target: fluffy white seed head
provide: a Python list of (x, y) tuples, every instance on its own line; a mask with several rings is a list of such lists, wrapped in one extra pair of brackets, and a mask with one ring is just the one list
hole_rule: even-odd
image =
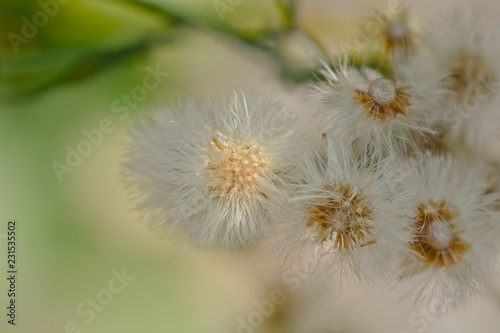
[(436, 110), (443, 105), (444, 100), (441, 94), (444, 93), (438, 78), (431, 74), (427, 75), (427, 69), (425, 62), (415, 59), (406, 63), (404, 73), (396, 72), (395, 78), (386, 77), (373, 69), (365, 68), (359, 69), (348, 66), (345, 61), (335, 68), (323, 63), (325, 67), (323, 73), (328, 82), (315, 84), (310, 99), (317, 107), (318, 126), (344, 144), (351, 146), (353, 150), (360, 154), (367, 149), (374, 156), (381, 157), (415, 144), (414, 136), (424, 136), (434, 133), (434, 124), (439, 118)]
[(427, 154), (415, 155), (405, 182), (414, 195), (413, 209), (416, 215), (410, 222), (413, 227), (413, 239), (410, 246), (415, 253), (402, 262), (402, 281), (403, 295), (410, 298), (417, 304), (427, 306), (432, 305), (437, 311), (442, 313), (463, 305), (470, 299), (486, 293), (499, 274), (497, 261), (500, 249), (498, 244), (500, 215), (494, 205), (499, 199), (498, 193), (491, 193), (484, 169), (449, 156)]
[(408, 247), (411, 231), (407, 222), (410, 211), (408, 201), (408, 193), (400, 190), (399, 179), (394, 176), (395, 163), (391, 156), (376, 164), (367, 159), (357, 160), (350, 151), (340, 144), (325, 138), (326, 151), (325, 155), (309, 151), (300, 166), (301, 172), (300, 183), (292, 187), (292, 197), (290, 201), (294, 208), (294, 212), (278, 247), (278, 251), (287, 266), (309, 267), (311, 275), (327, 287), (350, 282), (353, 277), (356, 282), (369, 283), (379, 278), (387, 278), (395, 273), (401, 252), (409, 251)]
[(386, 53), (387, 52), (392, 56), (393, 60), (399, 63), (403, 64), (412, 56), (417, 52), (417, 48), (414, 34), (409, 24), (409, 19), (406, 11), (404, 11), (399, 15), (398, 15), (388, 22), (387, 26), (384, 32)]
[(128, 179), (139, 198), (139, 205), (143, 210), (157, 214), (156, 221), (161, 220), (161, 225), (172, 225), (187, 234), (194, 243), (203, 247), (232, 249), (251, 245), (259, 241), (271, 231), (282, 214), (290, 182), (294, 180), (293, 171), (299, 147), (293, 136), (293, 118), (280, 104), (265, 96), (253, 95), (247, 98), (241, 94), (234, 93), (217, 101), (205, 100), (198, 103), (187, 102), (175, 110), (161, 109), (155, 113), (152, 120), (137, 127), (133, 133), (133, 143), (127, 165)]
[(450, 91), (449, 104), (444, 108), (438, 110), (442, 123), (446, 128), (450, 140), (463, 141), (473, 150), (488, 155), (494, 154), (496, 159), (500, 159), (500, 155), (494, 152), (500, 140), (500, 114), (497, 110), (500, 99), (498, 88), (500, 77), (500, 66), (498, 62), (500, 55), (500, 34), (496, 28), (484, 25), (478, 12), (469, 8), (455, 7), (435, 18), (434, 22), (429, 24), (424, 36), (424, 42), (428, 49), (437, 72), (444, 77), (443, 82)]

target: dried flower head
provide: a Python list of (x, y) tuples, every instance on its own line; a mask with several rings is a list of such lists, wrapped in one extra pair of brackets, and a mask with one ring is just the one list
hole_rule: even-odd
[(129, 173), (128, 179), (140, 196), (140, 208), (157, 211), (165, 223), (173, 225), (185, 232), (196, 244), (207, 247), (237, 248), (253, 244), (261, 239), (279, 219), (288, 191), (288, 185), (293, 179), (292, 172), (296, 156), (297, 147), (292, 135), (292, 118), (281, 105), (267, 97), (254, 95), (247, 99), (241, 94), (234, 93), (220, 101), (204, 101), (198, 104), (187, 102), (173, 114), (171, 110), (159, 109), (152, 121), (135, 128), (133, 135), (133, 145), (127, 166)]
[(401, 15), (388, 22), (387, 26), (384, 32), (385, 44), (386, 52), (393, 54), (397, 59), (405, 58), (412, 55), (416, 52), (415, 37), (414, 33), (412, 32), (408, 22), (407, 12), (405, 10)]
[(314, 152), (308, 152), (300, 167), (302, 171), (301, 182), (293, 187), (291, 203), (295, 206), (294, 219), (290, 222), (279, 245), (279, 252), (285, 259), (286, 264), (308, 266), (320, 282), (328, 284), (343, 282), (354, 277), (360, 282), (372, 282), (377, 278), (386, 277), (393, 273), (394, 264), (400, 262), (391, 256), (399, 251), (408, 251), (411, 230), (406, 222), (409, 214), (408, 193), (397, 190), (399, 179), (393, 177), (395, 162), (389, 157), (375, 164), (368, 159), (358, 160), (342, 145), (336, 144), (324, 136), (326, 148), (326, 157)]
[(433, 304), (437, 312), (445, 312), (465, 303), (468, 299), (486, 292), (498, 273), (497, 260), (499, 246), (497, 241), (499, 234), (498, 222), (500, 217), (492, 205), (499, 199), (498, 194), (486, 193), (490, 185), (486, 180), (484, 169), (448, 156), (427, 154), (419, 154), (410, 162), (412, 171), (407, 177), (407, 184), (414, 194), (413, 210), (416, 214), (410, 222), (413, 229), (413, 239), (410, 246), (415, 253), (402, 262), (402, 278), (406, 281), (404, 295), (410, 297), (417, 303)]
[(375, 156), (383, 156), (391, 153), (400, 148), (405, 149), (407, 145), (415, 145), (412, 138), (415, 134), (421, 136), (433, 133), (433, 123), (437, 121), (436, 110), (442, 103), (442, 90), (438, 79), (430, 75), (424, 75), (423, 62), (417, 60), (406, 63), (404, 73), (395, 72), (395, 77), (387, 77), (372, 69), (366, 68), (358, 69), (347, 65), (346, 60), (337, 67), (333, 68), (324, 63), (325, 68), (323, 72), (328, 82), (314, 85), (311, 101), (318, 104), (318, 120), (319, 126), (340, 140), (343, 144), (352, 145), (353, 149), (358, 153), (367, 149)]
[(493, 91), (493, 75), (492, 71), (485, 63), (481, 55), (477, 53), (473, 50), (469, 50), (465, 48), (461, 48), (452, 57), (450, 65), (450, 74), (448, 78), (448, 84), (450, 88), (456, 95), (457, 102), (463, 102), (468, 98), (477, 98), (482, 95), (488, 96)]
[(463, 8), (456, 7), (435, 19), (434, 24), (430, 24), (424, 36), (424, 41), (429, 51), (437, 71), (445, 75), (444, 83), (451, 92), (448, 106), (440, 110), (443, 125), (446, 125), (449, 138), (453, 140), (464, 140), (467, 146), (474, 150), (486, 153), (491, 153), (500, 140), (498, 129), (500, 125), (500, 117), (496, 107), (500, 101), (500, 95), (497, 91), (498, 83), (500, 76), (500, 66), (498, 62), (500, 55), (500, 35), (497, 30), (484, 26), (477, 11)]

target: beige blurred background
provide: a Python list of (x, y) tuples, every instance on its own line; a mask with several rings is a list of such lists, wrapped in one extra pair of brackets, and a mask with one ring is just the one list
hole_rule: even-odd
[[(280, 29), (284, 22), (273, 1), (243, 0), (220, 20), (212, 0), (152, 0), (148, 2), (97, 0), (70, 0), (31, 38), (16, 53), (7, 37), (10, 32), (22, 33), (23, 17), (32, 18), (40, 9), (38, 1), (2, 0), (0, 7), (0, 152), (0, 296), (0, 332), (52, 333), (71, 332), (98, 333), (213, 333), (238, 332), (239, 318), (248, 321), (262, 303), (278, 288), (288, 300), (274, 309), (253, 332), (278, 333), (385, 333), (500, 332), (500, 297), (494, 295), (469, 304), (467, 311), (436, 318), (425, 308), (413, 309), (394, 292), (348, 288), (341, 292), (325, 293), (301, 278), (299, 273), (283, 272), (269, 257), (270, 243), (242, 254), (202, 253), (177, 239), (171, 239), (159, 230), (150, 230), (143, 216), (133, 210), (133, 204), (119, 178), (128, 128), (153, 108), (181, 97), (224, 92), (230, 89), (262, 90), (281, 98), (305, 122), (308, 108), (303, 101), (303, 84), (295, 85), (283, 81), (271, 58), (255, 48), (225, 36), (228, 29), (248, 41), (269, 29)], [(298, 3), (298, 23), (318, 38), (324, 47), (333, 54), (341, 41), (349, 42), (355, 28), (370, 19), (370, 11), (386, 8), (387, 1), (303, 0)], [(8, 218), (18, 220), (18, 273), (17, 325), (12, 327), (6, 323), (7, 298), (5, 236)], [(54, 161), (64, 163), (68, 146), (75, 150), (85, 137), (84, 131), (98, 129), (103, 120), (111, 126), (91, 152), (59, 180), (53, 168)], [(412, 0), (408, 4), (413, 23), (418, 27), (436, 12), (448, 8), (456, 1)], [(156, 68), (163, 73), (154, 89), (147, 90), (144, 99), (124, 109), (123, 94), (131, 95)], [(487, 21), (495, 22), (500, 15), (498, 0), (476, 1)], [(293, 50), (295, 56), (305, 62), (314, 57), (316, 50), (299, 39)], [(110, 294), (110, 283), (122, 269), (131, 277), (121, 291)], [(178, 16), (192, 23), (178, 28)], [(97, 306), (93, 311), (88, 298), (97, 298)], [(305, 133), (312, 132), (304, 122), (302, 128)]]

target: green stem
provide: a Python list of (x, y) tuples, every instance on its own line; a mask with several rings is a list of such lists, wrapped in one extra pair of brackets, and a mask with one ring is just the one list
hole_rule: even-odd
[(269, 30), (257, 38), (252, 38), (244, 35), (237, 31), (226, 26), (204, 24), (190, 19), (181, 14), (177, 13), (173, 10), (167, 10), (152, 4), (130, 0), (124, 0), (133, 5), (140, 6), (144, 9), (157, 13), (162, 13), (171, 23), (172, 21), (178, 26), (189, 26), (202, 30), (212, 32), (228, 40), (236, 42), (249, 48), (258, 50), (267, 55), (275, 64), (279, 68), (282, 78), (297, 83), (315, 79), (314, 73), (311, 73), (311, 68), (306, 68), (297, 70), (296, 67), (289, 64), (281, 51), (278, 47), (279, 42), (297, 32), (303, 34), (321, 53), (326, 54), (326, 51), (317, 38), (297, 24), (296, 15), (296, 2), (293, 0), (274, 0), (282, 17), (284, 24), (283, 28), (278, 31)]

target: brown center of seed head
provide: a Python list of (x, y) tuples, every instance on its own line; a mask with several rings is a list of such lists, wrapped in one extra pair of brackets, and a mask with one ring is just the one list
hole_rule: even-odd
[(399, 115), (406, 115), (406, 108), (411, 105), (410, 96), (412, 95), (406, 92), (411, 86), (407, 86), (396, 88), (393, 82), (387, 79), (380, 78), (372, 81), (367, 91), (356, 90), (354, 98), (355, 102), (365, 109), (368, 115), (373, 118), (384, 121), (388, 118), (394, 119)]
[(421, 260), (430, 265), (441, 267), (451, 266), (459, 262), (464, 254), (470, 246), (458, 236), (456, 231), (456, 227), (453, 221), (455, 217), (452, 207), (443, 200), (439, 203), (432, 201), (428, 205), (422, 204), (418, 206), (418, 213), (414, 220), (414, 241), (410, 244), (414, 251), (421, 255)]
[(315, 227), (318, 236), (318, 240), (323, 243), (327, 241), (333, 241), (333, 245), (340, 250), (352, 250), (358, 246), (364, 246), (375, 243), (374, 239), (365, 243), (365, 238), (372, 235), (372, 228), (368, 222), (372, 219), (373, 212), (367, 203), (365, 197), (356, 189), (349, 185), (337, 185), (333, 186), (326, 186), (322, 189), (333, 194), (321, 199), (317, 203), (308, 208), (309, 218), (307, 222), (307, 227)]
[(463, 102), (468, 98), (482, 98), (487, 97), (491, 94), (493, 87), (493, 75), (491, 71), (485, 63), (480, 55), (474, 52), (469, 51), (465, 49), (461, 49), (453, 60), (451, 67), (451, 74), (449, 77), (450, 85), (450, 89), (456, 93), (457, 93), (457, 102)]
[(210, 181), (209, 187), (210, 191), (214, 192), (218, 198), (222, 198), (230, 194), (237, 192), (241, 194), (257, 193), (264, 195), (259, 189), (259, 185), (262, 179), (268, 171), (268, 159), (262, 148), (257, 143), (247, 140), (238, 140), (224, 144), (215, 137), (212, 139), (214, 148), (207, 164), (206, 169), (206, 173)]

